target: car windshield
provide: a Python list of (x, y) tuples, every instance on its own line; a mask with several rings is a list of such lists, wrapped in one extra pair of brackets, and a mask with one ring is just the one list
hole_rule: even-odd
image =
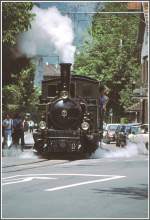
[(131, 130), (131, 132), (134, 132), (136, 134), (140, 132), (140, 127), (132, 127)]
[(129, 132), (131, 130), (131, 126), (126, 126), (126, 130), (125, 128), (126, 132)]
[(108, 130), (114, 131), (115, 130), (116, 130), (118, 125), (109, 125)]
[(120, 129), (121, 132), (124, 132), (126, 127), (125, 126), (121, 126)]
[(130, 126), (122, 125), (120, 128), (120, 132), (129, 132), (129, 131), (131, 127)]

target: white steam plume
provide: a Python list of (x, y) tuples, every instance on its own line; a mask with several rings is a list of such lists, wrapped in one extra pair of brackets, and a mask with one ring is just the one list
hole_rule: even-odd
[(32, 22), (31, 25), (31, 29), (30, 29), (26, 32), (21, 34), (18, 39), (18, 45), (21, 52), (29, 57), (33, 57), (37, 55), (46, 55), (50, 56), (54, 53), (54, 49), (57, 51), (61, 62), (69, 63), (73, 63), (74, 60), (75, 46), (73, 46), (74, 33), (73, 32), (72, 23), (71, 19), (67, 16), (64, 16), (60, 14), (59, 10), (55, 7), (50, 8), (46, 9), (41, 9), (35, 6), (34, 6), (32, 10), (33, 13), (36, 14), (35, 18)]
[(109, 151), (104, 145), (102, 148), (98, 148), (91, 156), (91, 159), (106, 158), (128, 158), (136, 156), (141, 154), (148, 155), (148, 151), (145, 146), (146, 145), (141, 142), (137, 143), (138, 144), (128, 142), (126, 146), (123, 148), (114, 147), (111, 149), (110, 147)]

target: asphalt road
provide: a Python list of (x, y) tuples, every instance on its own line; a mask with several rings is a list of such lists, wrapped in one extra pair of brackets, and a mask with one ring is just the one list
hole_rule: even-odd
[(7, 218), (91, 218), (148, 218), (148, 155), (144, 154), (129, 154), (125, 153), (125, 149), (119, 149), (112, 145), (105, 145), (103, 149), (99, 149), (97, 154), (92, 157), (97, 159), (76, 160), (74, 161), (62, 160), (45, 160), (37, 157), (29, 150), (15, 157), (3, 157), (2, 192), (2, 217)]

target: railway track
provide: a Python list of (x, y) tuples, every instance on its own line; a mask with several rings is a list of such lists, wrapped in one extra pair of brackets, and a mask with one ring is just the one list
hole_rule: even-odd
[(11, 155), (2, 157), (2, 173), (6, 173), (17, 172), (30, 169), (34, 169), (40, 167), (53, 166), (51, 165), (61, 164), (69, 162), (69, 160), (63, 159), (57, 159), (51, 158), (53, 159), (38, 158), (38, 157), (31, 149), (20, 153), (20, 152), (14, 156), (15, 155)]
[(61, 164), (67, 163), (70, 161), (66, 160), (44, 160), (40, 161), (29, 162), (23, 163), (25, 162), (18, 164), (14, 165), (10, 165), (6, 166), (8, 165), (2, 167), (2, 173), (9, 173), (22, 171), (31, 169), (35, 169), (41, 167), (54, 166), (52, 165)]

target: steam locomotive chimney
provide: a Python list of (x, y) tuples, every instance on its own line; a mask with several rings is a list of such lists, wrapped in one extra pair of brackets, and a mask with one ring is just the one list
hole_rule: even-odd
[(72, 64), (70, 63), (61, 63), (60, 65), (61, 69), (60, 67), (61, 77), (61, 84), (62, 90), (68, 91), (69, 93), (70, 87), (70, 78), (71, 74), (70, 73), (70, 69)]

